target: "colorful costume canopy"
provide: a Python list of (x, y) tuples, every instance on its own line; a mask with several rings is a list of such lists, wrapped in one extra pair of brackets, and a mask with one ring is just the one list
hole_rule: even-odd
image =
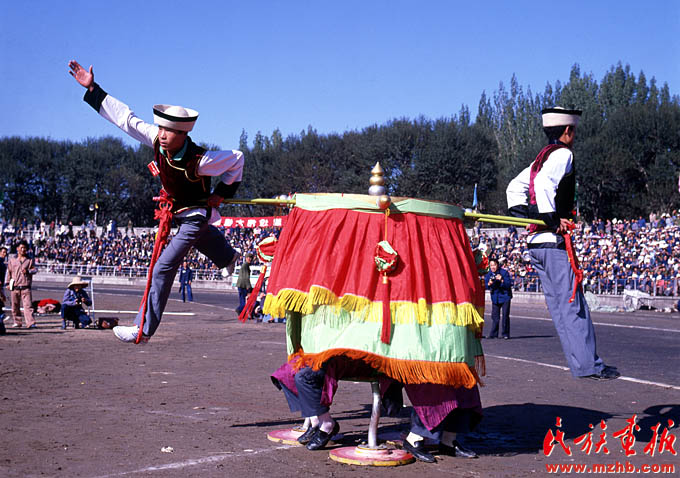
[[(405, 384), (429, 383), (471, 388), (477, 384), (483, 356), (480, 340), (483, 323), (484, 293), (468, 238), (462, 223), (463, 210), (450, 204), (406, 198), (393, 198), (389, 213), (378, 208), (374, 197), (361, 195), (327, 194), (296, 194), (296, 204), (280, 236), (272, 266), (264, 312), (276, 317), (287, 317), (287, 342), (289, 355), (299, 354), (299, 364), (317, 368), (336, 355), (364, 361), (378, 372)], [(389, 340), (382, 342), (384, 291), (380, 291), (386, 274), (389, 279)], [(377, 244), (387, 240), (389, 254), (376, 262)], [(399, 256), (395, 267), (381, 268), (379, 262), (389, 261), (393, 251)]]

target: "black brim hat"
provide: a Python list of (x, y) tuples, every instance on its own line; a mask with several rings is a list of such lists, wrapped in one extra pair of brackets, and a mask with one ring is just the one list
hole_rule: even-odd
[(560, 107), (545, 108), (541, 111), (543, 128), (559, 126), (577, 126), (582, 112), (581, 110), (571, 110)]
[(153, 106), (154, 121), (157, 125), (181, 131), (185, 131), (188, 132), (192, 130), (199, 114), (196, 110), (172, 105), (158, 104)]

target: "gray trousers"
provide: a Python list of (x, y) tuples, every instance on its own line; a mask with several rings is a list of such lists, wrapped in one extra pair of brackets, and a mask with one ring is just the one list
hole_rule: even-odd
[[(205, 255), (219, 268), (223, 268), (227, 266), (234, 256), (235, 252), (228, 243), (224, 235), (216, 227), (209, 225), (206, 218), (198, 219), (191, 218), (182, 220), (178, 231), (163, 251), (153, 269), (151, 285), (147, 301), (147, 310), (143, 329), (143, 333), (148, 336), (152, 336), (160, 324), (163, 312), (167, 303), (177, 271), (191, 247), (195, 247), (200, 252)], [(135, 325), (140, 325), (142, 313), (140, 308), (135, 321)]]
[(329, 411), (329, 407), (321, 404), (322, 398), (323, 387), (325, 379), (325, 371), (322, 369), (315, 371), (309, 367), (304, 367), (295, 374), (295, 384), (298, 394), (296, 395), (283, 384), (280, 384), (288, 403), (291, 412), (300, 411), (303, 418), (321, 415)]
[(578, 377), (599, 373), (604, 367), (603, 361), (598, 356), (596, 350), (596, 338), (587, 303), (580, 287), (573, 302), (569, 303), (573, 290), (575, 277), (568, 260), (567, 251), (555, 248), (529, 249), (531, 261), (539, 275), (543, 289), (547, 305), (557, 332), (568, 364), (573, 376)]

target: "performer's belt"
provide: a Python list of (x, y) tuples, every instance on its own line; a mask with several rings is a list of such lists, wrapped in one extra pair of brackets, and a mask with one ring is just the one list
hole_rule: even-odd
[(557, 241), (555, 242), (527, 243), (527, 247), (529, 250), (540, 249), (553, 249), (566, 250), (566, 247), (564, 239), (562, 236), (557, 236)]

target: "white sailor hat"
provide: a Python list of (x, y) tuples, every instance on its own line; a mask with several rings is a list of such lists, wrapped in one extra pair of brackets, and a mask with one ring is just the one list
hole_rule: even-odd
[(154, 121), (157, 125), (181, 131), (191, 132), (198, 117), (199, 113), (195, 110), (179, 106), (160, 104), (158, 104), (153, 106)]
[(554, 107), (541, 110), (543, 127), (566, 126), (575, 126), (578, 124), (582, 111), (578, 110), (571, 110), (560, 107)]

